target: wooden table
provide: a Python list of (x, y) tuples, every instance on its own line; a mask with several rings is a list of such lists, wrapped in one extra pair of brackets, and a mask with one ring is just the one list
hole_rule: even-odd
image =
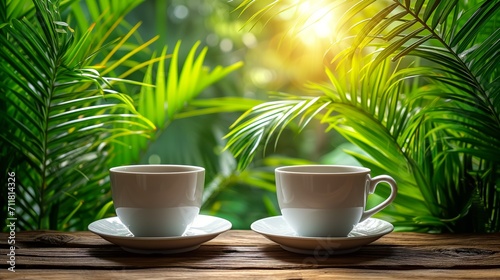
[(1, 261), (0, 279), (187, 279), (213, 279), (226, 280), (252, 278), (294, 279), (379, 279), (398, 279), (468, 279), (473, 278), (500, 279), (500, 234), (467, 235), (400, 233), (391, 233), (351, 254), (332, 256), (311, 256), (296, 254), (283, 250), (280, 246), (249, 230), (231, 230), (202, 245), (195, 251), (171, 255), (142, 255), (129, 253), (89, 232), (16, 232), (15, 271), (10, 273), (7, 254), (9, 254), (8, 234), (4, 233), (0, 234)]

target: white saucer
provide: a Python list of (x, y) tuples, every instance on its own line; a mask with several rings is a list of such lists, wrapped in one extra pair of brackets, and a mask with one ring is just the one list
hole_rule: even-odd
[(216, 217), (204, 215), (198, 215), (192, 224), (182, 236), (168, 237), (135, 237), (121, 221), (118, 217), (102, 219), (92, 223), (87, 227), (90, 231), (100, 236), (104, 239), (121, 247), (125, 250), (130, 252), (148, 254), (157, 253), (164, 254), (181, 253), (197, 249), (203, 243), (212, 239), (231, 228), (232, 224), (228, 221), (224, 219)]
[(394, 227), (388, 222), (374, 218), (370, 218), (356, 225), (347, 237), (308, 237), (298, 236), (289, 226), (282, 216), (275, 216), (255, 221), (251, 226), (252, 230), (263, 235), (272, 241), (276, 242), (284, 249), (295, 253), (308, 254), (327, 254), (331, 255), (348, 253), (356, 251), (364, 245), (368, 244), (393, 231)]

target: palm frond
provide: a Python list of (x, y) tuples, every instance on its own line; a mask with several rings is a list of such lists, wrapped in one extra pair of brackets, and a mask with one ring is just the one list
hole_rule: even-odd
[[(7, 150), (7, 169), (16, 170), (19, 195), (17, 205), (23, 211), (18, 214), (19, 228), (28, 229), (44, 228), (59, 229), (71, 228), (76, 223), (86, 224), (92, 217), (78, 217), (77, 213), (85, 209), (96, 211), (99, 202), (89, 203), (85, 202), (81, 194), (104, 187), (104, 176), (108, 162), (110, 142), (118, 135), (145, 133), (155, 127), (135, 110), (129, 97), (114, 90), (106, 79), (95, 69), (79, 67), (85, 63), (78, 60), (86, 50), (81, 47), (88, 38), (88, 34), (80, 38), (75, 38), (72, 29), (59, 18), (59, 7), (45, 1), (34, 1), (37, 21), (12, 19), (0, 35), (1, 48), (0, 63), (2, 70), (0, 77), (5, 83), (0, 96), (6, 107), (1, 114), (2, 124), (6, 124), (5, 131), (1, 134), (2, 150)], [(125, 123), (127, 128), (115, 129), (116, 123)]]
[(265, 147), (277, 132), (278, 139), (282, 131), (295, 120), (300, 117), (299, 126), (304, 126), (323, 109), (331, 102), (324, 98), (315, 98), (295, 99), (291, 96), (283, 95), (289, 98), (277, 101), (263, 103), (252, 108), (235, 121), (231, 127), (231, 131), (224, 137), (229, 139), (226, 146), (238, 160), (238, 167), (241, 171), (246, 168), (252, 160), (255, 153), (263, 141)]
[[(497, 166), (500, 158), (498, 153), (500, 125), (499, 58), (498, 53), (500, 38), (498, 30), (500, 1), (440, 1), (430, 0), (408, 1), (332, 0), (351, 8), (345, 10), (339, 20), (338, 27), (349, 27), (351, 34), (339, 40), (351, 42), (351, 47), (336, 55), (333, 61), (337, 67), (334, 72), (326, 69), (333, 88), (322, 85), (312, 86), (333, 100), (323, 119), (350, 141), (363, 148), (372, 158), (368, 159), (361, 155), (354, 155), (365, 164), (390, 171), (400, 163), (403, 168), (396, 169), (395, 174), (405, 174), (412, 178), (401, 190), (423, 202), (428, 212), (414, 213), (404, 212), (399, 222), (408, 225), (408, 218), (413, 216), (413, 223), (452, 231), (472, 228), (467, 223), (474, 224), (475, 230), (498, 230), (498, 211), (500, 207), (497, 189), (499, 174)], [(397, 62), (394, 72), (387, 77), (382, 70), (389, 60)], [(359, 55), (365, 55), (367, 50), (371, 53), (372, 61), (363, 61), (364, 69), (359, 66)], [(475, 223), (470, 213), (481, 216), (481, 222)], [(399, 213), (389, 210), (385, 213), (391, 213), (392, 217), (397, 217)], [(285, 5), (301, 5), (299, 1)], [(416, 63), (406, 62), (417, 57)]]
[[(166, 46), (162, 51), (155, 75), (153, 73), (154, 65), (150, 64), (147, 70), (139, 96), (138, 112), (153, 121), (158, 130), (152, 137), (151, 141), (136, 135), (132, 135), (115, 144), (114, 149), (115, 158), (112, 165), (117, 165), (129, 162), (138, 162), (151, 143), (171, 124), (174, 119), (197, 116), (209, 113), (219, 113), (231, 110), (221, 106), (212, 100), (208, 99), (204, 101), (194, 101), (198, 96), (208, 87), (242, 66), (241, 61), (226, 67), (219, 66), (213, 69), (208, 69), (204, 64), (206, 54), (208, 50), (205, 46), (198, 54), (200, 42), (194, 44), (188, 54), (181, 69), (179, 66), (181, 42), (179, 41), (175, 46), (172, 54), (168, 56)], [(241, 106), (242, 99), (235, 98), (231, 101)], [(172, 58), (166, 72), (165, 58)], [(152, 55), (151, 61), (156, 60), (156, 54)], [(190, 104), (205, 108), (197, 109)], [(226, 99), (226, 105), (232, 100)], [(146, 86), (154, 84), (154, 87)]]

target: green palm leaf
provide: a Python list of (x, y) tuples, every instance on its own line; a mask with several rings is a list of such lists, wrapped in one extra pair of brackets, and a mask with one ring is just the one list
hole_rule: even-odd
[[(326, 70), (333, 87), (318, 85), (311, 86), (332, 101), (321, 118), (350, 141), (365, 150), (371, 157), (353, 153), (363, 164), (399, 177), (403, 198), (395, 201), (395, 208), (404, 209), (400, 212), (389, 209), (385, 213), (406, 227), (410, 223), (428, 229), (495, 231), (499, 226), (499, 194), (496, 186), (500, 175), (498, 167), (500, 158), (498, 153), (500, 126), (500, 95), (498, 73), (500, 36), (498, 29), (500, 1), (448, 1), (426, 0), (409, 1), (331, 0), (349, 7), (339, 19), (339, 27), (353, 26), (348, 30), (355, 33), (339, 41), (345, 42), (351, 40), (351, 47), (334, 56), (335, 71)], [(249, 139), (244, 125), (235, 127), (228, 135), (233, 138)], [(263, 132), (270, 131), (273, 116), (278, 119), (281, 115), (268, 111), (269, 126), (258, 128)], [(250, 150), (236, 150), (246, 167)], [(402, 205), (401, 200), (421, 206), (414, 212)], [(229, 149), (243, 147), (230, 138)], [(370, 47), (370, 55), (360, 60), (360, 55)], [(285, 10), (282, 4), (263, 8)], [(475, 222), (471, 212), (480, 217), (480, 222)], [(399, 64), (387, 67), (389, 59)], [(241, 9), (245, 12), (249, 6), (247, 2)], [(299, 6), (303, 1), (299, 1), (291, 5)], [(407, 63), (416, 57), (417, 62)], [(243, 116), (253, 116), (252, 111)], [(264, 103), (257, 108), (267, 107)], [(247, 125), (252, 127), (252, 120)]]
[(328, 99), (318, 98), (309, 98), (302, 100), (298, 99), (294, 101), (292, 96), (288, 96), (288, 100), (274, 101), (261, 104), (254, 107), (248, 111), (243, 115), (232, 125), (232, 130), (224, 137), (229, 139), (226, 146), (233, 154), (235, 157), (239, 158), (238, 167), (241, 171), (246, 168), (252, 160), (255, 153), (261, 142), (266, 146), (276, 132), (278, 132), (278, 137), (285, 128), (294, 120), (300, 117), (299, 126), (304, 126), (308, 124), (311, 119), (329, 104)]
[[(2, 162), (6, 163), (5, 170), (15, 170), (17, 182), (18, 227), (25, 229), (48, 228), (55, 229), (80, 228), (94, 217), (78, 217), (79, 211), (96, 211), (102, 201), (86, 202), (82, 194), (104, 187), (110, 142), (119, 135), (143, 134), (155, 127), (135, 110), (129, 97), (112, 89), (109, 82), (95, 69), (78, 67), (86, 63), (77, 59), (85, 56), (80, 53), (86, 51), (81, 47), (90, 37), (88, 33), (79, 39), (74, 37), (72, 30), (59, 19), (59, 7), (47, 1), (34, 1), (38, 21), (12, 19), (0, 32), (0, 63), (1, 67), (0, 78), (4, 83), (0, 96), (5, 107), (1, 112), (1, 123), (7, 125), (1, 135), (2, 147)], [(117, 123), (126, 124), (126, 128), (114, 129)]]
[[(241, 112), (242, 99), (237, 98), (231, 99), (224, 99), (224, 107), (219, 103), (220, 99), (213, 100), (195, 101), (198, 96), (208, 87), (242, 66), (241, 62), (225, 67), (217, 67), (211, 70), (203, 65), (208, 48), (204, 48), (197, 54), (200, 42), (195, 43), (188, 54), (183, 66), (179, 70), (179, 53), (181, 45), (180, 40), (176, 45), (172, 54), (167, 56), (167, 47), (162, 50), (155, 76), (153, 73), (153, 63), (148, 67), (139, 96), (138, 112), (153, 121), (158, 130), (152, 137), (150, 141), (138, 135), (133, 135), (114, 145), (115, 158), (112, 165), (118, 165), (133, 162), (138, 162), (147, 149), (172, 122), (176, 119), (203, 115), (209, 113), (220, 113), (234, 110), (234, 106), (227, 106), (231, 104), (238, 105)], [(166, 73), (165, 58), (171, 58), (170, 64)], [(200, 109), (190, 107), (189, 104), (196, 104)], [(153, 61), (157, 58), (155, 53), (150, 60)], [(248, 109), (251, 105), (246, 105), (243, 109)], [(204, 162), (197, 159), (198, 163)], [(148, 86), (154, 83), (154, 87)]]

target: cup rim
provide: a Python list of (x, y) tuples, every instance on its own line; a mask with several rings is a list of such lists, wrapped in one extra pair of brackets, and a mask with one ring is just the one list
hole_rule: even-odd
[(190, 165), (168, 164), (139, 164), (137, 165), (130, 165), (116, 166), (109, 169), (109, 171), (113, 173), (124, 174), (156, 174), (160, 175), (171, 174), (183, 174), (196, 173), (205, 171), (205, 168), (198, 166)]
[(322, 174), (326, 175), (330, 174), (360, 174), (369, 173), (371, 169), (362, 166), (344, 165), (313, 164), (309, 165), (305, 164), (306, 165), (296, 165), (282, 166), (275, 169), (275, 172), (293, 174), (313, 174), (317, 175)]

